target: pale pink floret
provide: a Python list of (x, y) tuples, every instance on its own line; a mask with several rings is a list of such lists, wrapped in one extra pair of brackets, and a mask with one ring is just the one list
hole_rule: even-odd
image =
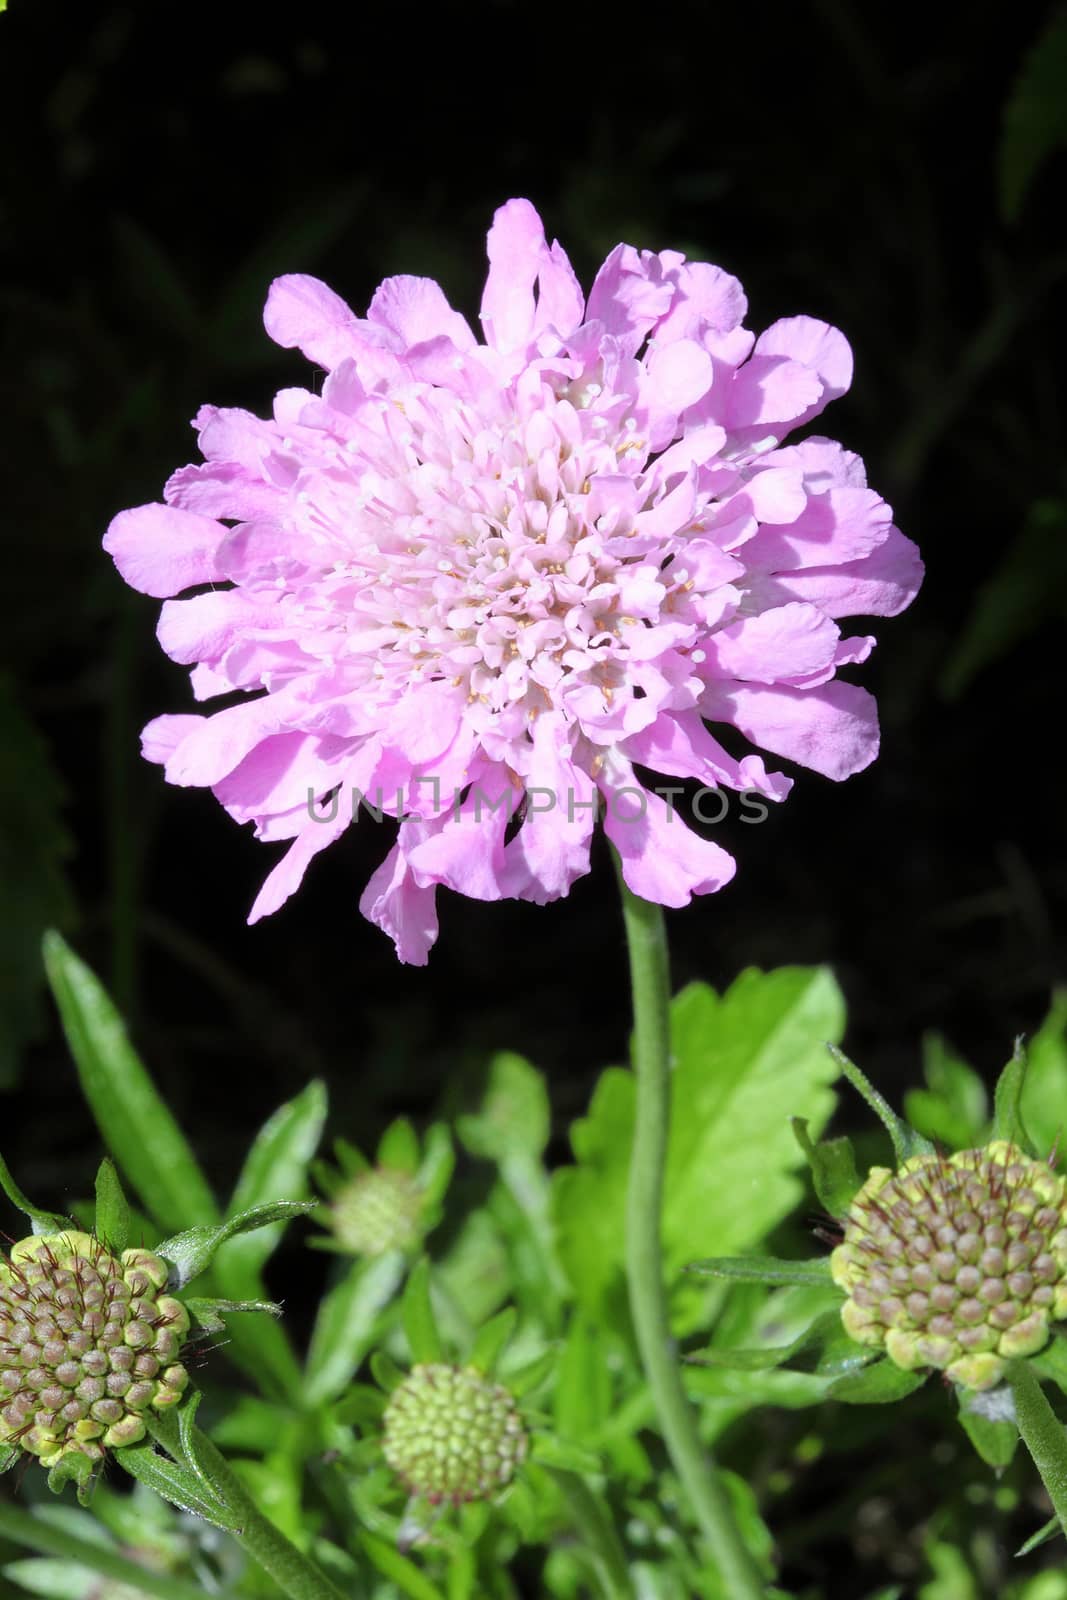
[(165, 600), (158, 637), (172, 659), (190, 666), (197, 700), (238, 690), (250, 697), (213, 714), (160, 717), (145, 730), (145, 752), (175, 784), (210, 786), (229, 813), (265, 839), (293, 841), (262, 887), (250, 921), (277, 909), (297, 887), (310, 860), (352, 822), (351, 790), (400, 820), (396, 844), (365, 890), (360, 908), (394, 939), (401, 959), (422, 963), (437, 934), (436, 886), (481, 898), (555, 899), (586, 871), (598, 799), (631, 889), (671, 907), (724, 885), (735, 862), (642, 786), (633, 766), (781, 800), (791, 785), (754, 754), (732, 758), (706, 724), (731, 724), (756, 746), (840, 780), (865, 767), (878, 751), (874, 700), (835, 672), (866, 657), (874, 640), (840, 635), (838, 618), (899, 613), (917, 592), (922, 566), (854, 456), (822, 437), (779, 443), (849, 387), (852, 354), (839, 331), (808, 317), (784, 318), (756, 339), (741, 326), (747, 305), (738, 281), (714, 266), (619, 245), (601, 268), (586, 306), (570, 264), (527, 200), (501, 207), (490, 233), (481, 343), (431, 279), (387, 279), (362, 319), (320, 281), (292, 274), (272, 284), (264, 317), (270, 336), (327, 371), (320, 393), (290, 388), (276, 396), (273, 420), (206, 406), (196, 419), (204, 461), (173, 474), (163, 503), (116, 516), (104, 544), (131, 585)]

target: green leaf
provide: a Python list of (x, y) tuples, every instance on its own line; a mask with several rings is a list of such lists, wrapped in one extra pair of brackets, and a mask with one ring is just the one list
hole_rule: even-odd
[(752, 1256), (738, 1257), (710, 1258), (688, 1264), (685, 1270), (694, 1275), (776, 1285), (794, 1284), (811, 1285), (832, 1285), (830, 1258), (816, 1258), (806, 1261)]
[(95, 1231), (98, 1238), (113, 1254), (120, 1254), (129, 1246), (130, 1232), (130, 1209), (114, 1164), (109, 1158), (104, 1158), (98, 1170), (95, 1183)]
[(279, 1303), (264, 1301), (237, 1301), (213, 1296), (203, 1297), (183, 1297), (183, 1302), (193, 1322), (204, 1332), (215, 1333), (227, 1331), (225, 1316), (232, 1313), (260, 1313), (276, 1318), (281, 1316), (283, 1308)]
[[(825, 1312), (788, 1344), (761, 1348), (737, 1349), (715, 1347), (684, 1358), (687, 1362), (750, 1371), (771, 1370), (783, 1365), (798, 1354), (814, 1345), (821, 1345), (831, 1338), (837, 1340), (842, 1331), (839, 1311)], [(873, 1360), (873, 1352), (855, 1345), (857, 1355), (863, 1362)]]
[(994, 1414), (987, 1395), (969, 1395), (964, 1391), (960, 1391), (959, 1421), (980, 1458), (999, 1473), (1009, 1466), (1019, 1441), (1019, 1433), (1015, 1422)]
[(835, 1380), (827, 1389), (827, 1398), (853, 1404), (884, 1404), (904, 1399), (923, 1385), (928, 1374), (905, 1371), (887, 1359), (882, 1359), (856, 1373), (851, 1373)]
[(1054, 993), (1048, 1017), (1026, 1044), (1027, 1067), (1021, 1090), (1020, 1105), (1023, 1124), (1042, 1156), (1058, 1147), (1062, 1163), (1067, 1154), (1067, 988)]
[(433, 1363), (443, 1360), (443, 1351), (431, 1302), (429, 1262), (424, 1256), (412, 1271), (401, 1302), (402, 1319), (413, 1363)]
[(550, 1108), (544, 1078), (528, 1061), (513, 1052), (500, 1052), (490, 1062), (487, 1087), (480, 1111), (457, 1119), (456, 1128), (461, 1142), (472, 1155), (502, 1163), (509, 1153), (519, 1150), (539, 1158), (547, 1145), (550, 1128)]
[(18, 778), (0, 786), (0, 882), (3, 886), (4, 915), (0, 923), (0, 1090), (15, 1081), (24, 1046), (37, 1036), (41, 1026), (44, 979), (40, 959), (40, 940), (48, 926), (69, 925), (75, 912), (64, 866), (73, 846), (63, 816), (65, 793), (48, 748), (19, 702), (12, 677), (0, 673), (0, 743), (8, 773)]
[[(320, 1081), (312, 1080), (298, 1096), (275, 1111), (256, 1136), (239, 1177), (228, 1209), (231, 1214), (244, 1212), (280, 1200), (303, 1200), (308, 1194), (308, 1167), (319, 1145), (327, 1111), (326, 1088)], [(270, 1227), (257, 1227), (255, 1231), (242, 1233), (239, 1242), (228, 1248), (218, 1265), (220, 1280), (225, 1281), (228, 1268), (250, 1272), (259, 1271), (279, 1242), (285, 1223)]]
[(973, 1148), (982, 1143), (988, 1119), (988, 1096), (982, 1080), (937, 1034), (927, 1034), (923, 1042), (925, 1088), (907, 1091), (903, 1105), (908, 1121), (921, 1134), (950, 1151)]
[(45, 1235), (59, 1233), (71, 1227), (71, 1222), (69, 1218), (43, 1211), (33, 1206), (15, 1182), (5, 1161), (0, 1156), (0, 1188), (12, 1205), (26, 1216), (31, 1225), (31, 1232), (35, 1235)]
[(61, 1494), (68, 1483), (75, 1483), (78, 1502), (83, 1508), (89, 1504), (95, 1473), (95, 1463), (87, 1456), (75, 1451), (64, 1454), (48, 1471), (47, 1484), (53, 1494)]
[(402, 1595), (407, 1596), (412, 1600), (447, 1600), (441, 1590), (412, 1562), (384, 1540), (362, 1528), (356, 1535), (358, 1544), (375, 1569), (394, 1584)]
[(239, 1517), (215, 1496), (205, 1491), (198, 1475), (189, 1467), (160, 1454), (149, 1446), (121, 1447), (114, 1452), (115, 1459), (129, 1474), (176, 1507), (228, 1532), (235, 1532), (239, 1525)]
[(1017, 1360), (1009, 1365), (1009, 1377), (1018, 1427), (1061, 1525), (1067, 1532), (1067, 1434), (1044, 1393), (1037, 1375), (1026, 1360)]
[(1059, 1518), (1054, 1515), (1039, 1529), (1027, 1539), (1024, 1543), (1015, 1553), (1016, 1559), (1026, 1556), (1054, 1537), (1062, 1534)]
[[(702, 984), (691, 985), (675, 998), (671, 1010), (673, 1055), (671, 1126), (665, 1180), (663, 1231), (666, 1271), (674, 1281), (693, 1254), (717, 1255), (754, 1248), (795, 1206), (804, 1192), (797, 1173), (804, 1160), (788, 1127), (790, 1114), (806, 1117), (817, 1134), (826, 1123), (835, 1101), (829, 1085), (837, 1074), (824, 1043), (841, 1035), (844, 1023), (843, 1001), (827, 969), (786, 968), (771, 973), (745, 972), (722, 997)], [(571, 1139), (578, 1165), (558, 1171), (553, 1178), (553, 1211), (561, 1259), (579, 1302), (594, 1317), (621, 1300), (626, 1187), (634, 1117), (634, 1082), (630, 1072), (610, 1067), (599, 1079), (587, 1117), (573, 1125)], [(705, 1317), (705, 1296), (691, 1284), (676, 1286), (673, 1324), (680, 1333), (700, 1325)]]
[(157, 1246), (155, 1253), (172, 1264), (173, 1287), (180, 1288), (208, 1267), (218, 1249), (229, 1239), (246, 1231), (277, 1223), (284, 1223), (315, 1208), (316, 1201), (276, 1201), (254, 1207), (219, 1224), (196, 1226), (166, 1240)]
[(603, 1464), (598, 1454), (569, 1440), (563, 1439), (554, 1434), (535, 1430), (531, 1436), (531, 1458), (539, 1464), (553, 1469), (583, 1474), (597, 1473), (602, 1470)]
[(1012, 1058), (1004, 1068), (997, 1082), (994, 1099), (994, 1112), (991, 1136), (992, 1141), (1005, 1140), (1017, 1145), (1028, 1155), (1032, 1156), (1036, 1153), (1024, 1126), (1022, 1116), (1022, 1094), (1027, 1071), (1027, 1056), (1023, 1041), (1020, 1037), (1016, 1042)]
[(93, 1532), (80, 1535), (44, 1516), (0, 1502), (0, 1537), (17, 1545), (42, 1552), (65, 1563), (77, 1564), (96, 1576), (98, 1587), (101, 1578), (118, 1587), (126, 1586), (130, 1592), (153, 1596), (155, 1600), (204, 1600), (202, 1586), (145, 1566), (123, 1555), (109, 1544), (94, 1537), (96, 1526), (86, 1518), (82, 1520)]
[(933, 1156), (937, 1152), (931, 1142), (919, 1134), (893, 1112), (887, 1101), (873, 1086), (862, 1071), (837, 1047), (830, 1045), (830, 1052), (839, 1063), (842, 1073), (861, 1095), (883, 1124), (891, 1139), (898, 1166), (915, 1157)]
[(217, 1219), (217, 1209), (208, 1185), (189, 1146), (129, 1042), (125, 1026), (100, 983), (54, 930), (45, 936), (44, 953), (46, 969), (86, 1099), (116, 1162), (140, 1196), (149, 1214), (165, 1229), (183, 1227), (190, 1219), (207, 1224)]
[(394, 1297), (403, 1279), (405, 1264), (403, 1254), (395, 1250), (370, 1261), (352, 1263), (339, 1281), (330, 1288), (320, 1302), (310, 1345), (304, 1382), (304, 1394), (308, 1405), (316, 1405), (342, 1394), (368, 1352), (380, 1336), (382, 1315)]
[(370, 1357), (369, 1364), (371, 1373), (375, 1381), (386, 1393), (390, 1393), (405, 1381), (407, 1375), (385, 1350), (378, 1350)]
[(376, 1155), (377, 1165), (402, 1171), (413, 1175), (418, 1169), (420, 1153), (418, 1139), (408, 1118), (398, 1118), (386, 1129), (379, 1143)]
[(513, 1307), (508, 1307), (487, 1322), (479, 1332), (469, 1357), (470, 1364), (490, 1376), (495, 1372), (498, 1361), (513, 1333), (517, 1322), (517, 1313)]
[(806, 1119), (794, 1117), (791, 1122), (796, 1139), (809, 1164), (817, 1197), (831, 1216), (840, 1218), (847, 1215), (853, 1199), (863, 1184), (857, 1171), (853, 1146), (846, 1136), (814, 1143), (810, 1136)]
[(612, 1374), (604, 1358), (603, 1342), (600, 1329), (581, 1313), (573, 1316), (565, 1343), (557, 1356), (556, 1380), (553, 1398), (554, 1423), (557, 1433), (568, 1439), (581, 1439), (595, 1436), (608, 1418), (612, 1403)]
[(444, 1124), (434, 1124), (425, 1133), (422, 1156), (417, 1173), (418, 1184), (424, 1195), (427, 1212), (432, 1214), (443, 1200), (454, 1168), (455, 1158), (450, 1129)]
[(1001, 214), (1006, 222), (1017, 222), (1027, 194), (1040, 167), (1054, 150), (1067, 144), (1067, 98), (1064, 94), (1064, 84), (1067, 79), (1067, 11), (1062, 6), (1055, 9), (1022, 66), (1005, 111), (1003, 132), (999, 151), (998, 170)]

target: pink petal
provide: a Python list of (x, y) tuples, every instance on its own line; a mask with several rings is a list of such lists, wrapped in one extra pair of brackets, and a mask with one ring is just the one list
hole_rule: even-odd
[(524, 777), (526, 789), (526, 815), (520, 829), (505, 849), (509, 893), (543, 903), (566, 894), (575, 880), (589, 871), (589, 850), (596, 814), (596, 797), (591, 777), (575, 766), (565, 739), (565, 725), (562, 718), (547, 713), (534, 723), (531, 759)]
[(164, 493), (167, 504), (201, 515), (237, 520), (250, 520), (262, 517), (269, 518), (284, 506), (285, 496), (277, 486), (252, 476), (238, 464), (220, 462), (203, 466), (189, 465), (174, 472), (165, 485)]
[(811, 601), (831, 617), (863, 615), (893, 617), (903, 611), (913, 600), (922, 583), (924, 568), (917, 546), (895, 527), (890, 527), (885, 541), (867, 557), (832, 567), (814, 567), (779, 574), (760, 581), (754, 592), (762, 602), (773, 594), (780, 599), (791, 597)]
[(120, 512), (111, 522), (103, 541), (104, 548), (112, 557), (121, 575), (134, 589), (157, 598), (171, 597), (192, 586), (217, 578), (216, 551), (226, 531), (214, 520), (163, 504), (150, 504)]
[(480, 309), (480, 316), (488, 343), (497, 350), (509, 351), (527, 344), (533, 332), (535, 303), (533, 291), (545, 245), (543, 225), (537, 211), (527, 199), (512, 199), (496, 211), (487, 242), (487, 253), (490, 264)]
[(181, 786), (210, 786), (216, 784), (236, 767), (261, 740), (285, 730), (286, 713), (277, 696), (267, 695), (219, 711), (210, 716), (196, 719), (196, 724), (174, 750), (165, 766), (167, 781)]
[(838, 781), (864, 769), (877, 756), (879, 740), (876, 704), (872, 696), (856, 686), (836, 680), (816, 688), (804, 690), (782, 686), (766, 687), (737, 682), (711, 682), (700, 709), (710, 720), (732, 723), (753, 743)]
[(452, 309), (441, 287), (432, 279), (414, 276), (398, 275), (384, 280), (376, 291), (368, 309), (367, 320), (379, 323), (397, 335), (406, 348), (443, 336), (460, 351), (474, 347), (475, 338), (465, 318)]
[(741, 323), (747, 310), (747, 300), (739, 281), (717, 266), (701, 262), (691, 262), (677, 268), (675, 274), (676, 288), (670, 312), (658, 322), (655, 332), (656, 343), (661, 344), (680, 338), (696, 338), (709, 328), (717, 334), (728, 333)]
[(164, 651), (174, 660), (181, 663), (216, 662), (227, 649), (251, 629), (268, 628), (279, 623), (280, 614), (276, 603), (251, 598), (237, 591), (211, 591), (186, 600), (167, 600), (162, 608), (157, 630), (157, 637)]
[(729, 755), (709, 731), (697, 711), (681, 711), (662, 714), (651, 727), (626, 738), (619, 748), (628, 759), (667, 775), (696, 779), (711, 787), (723, 785), (736, 790), (753, 789), (775, 800), (784, 799), (792, 786), (792, 780), (779, 773), (768, 774), (759, 756), (749, 755), (739, 761)]
[(823, 392), (820, 402), (809, 415), (813, 415), (831, 401), (847, 392), (852, 382), (853, 358), (849, 344), (839, 329), (807, 315), (781, 319), (770, 326), (756, 341), (755, 353), (787, 357), (810, 369), (819, 379)]
[(308, 865), (315, 855), (335, 841), (351, 823), (351, 815), (343, 800), (338, 807), (337, 817), (331, 821), (309, 822), (297, 836), (285, 855), (266, 878), (252, 907), (247, 920), (250, 925), (273, 913), (299, 888)]
[(886, 541), (892, 520), (892, 509), (872, 489), (834, 488), (825, 493), (811, 496), (805, 512), (789, 525), (765, 524), (745, 546), (744, 559), (749, 568), (779, 573), (799, 568), (836, 565), (865, 558)]
[(807, 677), (822, 672), (832, 673), (840, 630), (815, 605), (789, 604), (729, 624), (705, 641), (707, 663), (703, 671), (710, 677), (732, 677), (760, 683), (772, 683)]
[(307, 358), (331, 370), (347, 357), (356, 356), (366, 342), (358, 337), (359, 322), (349, 306), (320, 280), (306, 274), (289, 274), (275, 279), (270, 288), (264, 312), (264, 324), (269, 337), (285, 348), (299, 348)]
[(769, 353), (756, 353), (737, 371), (725, 397), (724, 425), (731, 431), (759, 427), (768, 431), (788, 431), (786, 425), (797, 426), (797, 421), (813, 411), (823, 392), (818, 376), (800, 364)]
[(687, 905), (693, 894), (714, 892), (730, 881), (737, 867), (732, 857), (717, 844), (701, 838), (658, 796), (640, 787), (627, 762), (616, 756), (608, 764), (599, 783), (606, 800), (604, 830), (619, 851), (624, 879), (631, 891), (643, 899), (672, 907)]
[(141, 732), (141, 752), (145, 760), (164, 765), (186, 737), (202, 724), (203, 717), (193, 714), (169, 714), (154, 718)]
[(438, 925), (435, 906), (436, 888), (418, 884), (400, 845), (406, 828), (402, 824), (398, 843), (370, 879), (359, 902), (359, 908), (364, 917), (381, 928), (393, 941), (400, 961), (419, 966), (426, 964), (429, 951), (437, 939)]

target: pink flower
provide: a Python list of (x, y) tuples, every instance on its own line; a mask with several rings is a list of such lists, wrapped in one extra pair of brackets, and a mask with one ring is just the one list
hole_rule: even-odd
[(352, 792), (401, 820), (395, 846), (366, 887), (361, 909), (393, 937), (401, 960), (423, 963), (436, 935), (436, 886), (486, 900), (517, 896), (542, 903), (563, 895), (586, 870), (598, 805), (634, 892), (673, 907), (729, 881), (735, 861), (636, 776), (634, 768), (781, 800), (791, 784), (755, 754), (731, 757), (707, 725), (729, 723), (755, 745), (840, 780), (865, 767), (878, 751), (874, 700), (835, 672), (868, 656), (873, 638), (840, 635), (839, 618), (899, 613), (918, 589), (922, 565), (854, 455), (822, 436), (781, 444), (849, 386), (853, 360), (842, 333), (809, 317), (784, 318), (757, 338), (741, 325), (747, 305), (739, 282), (715, 266), (619, 245), (600, 269), (587, 304), (561, 246), (548, 243), (530, 202), (513, 199), (497, 212), (489, 237), (481, 343), (433, 280), (395, 276), (379, 286), (363, 319), (317, 279), (290, 274), (272, 284), (264, 318), (270, 336), (327, 371), (320, 393), (294, 387), (277, 394), (272, 419), (206, 406), (196, 419), (204, 462), (175, 472), (160, 503), (120, 513), (104, 541), (128, 583), (165, 601), (158, 638), (171, 658), (189, 666), (196, 700), (240, 690), (248, 697), (212, 714), (161, 716), (144, 731), (144, 750), (174, 784), (209, 786), (230, 814), (266, 840), (293, 841), (260, 890), (250, 921), (276, 910), (296, 889), (310, 860), (352, 822)]

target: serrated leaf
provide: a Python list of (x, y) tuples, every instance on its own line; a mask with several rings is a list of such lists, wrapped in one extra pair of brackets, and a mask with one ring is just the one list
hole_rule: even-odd
[(100, 1163), (95, 1182), (95, 1211), (94, 1224), (96, 1235), (112, 1253), (119, 1254), (128, 1247), (130, 1236), (130, 1209), (114, 1164), (108, 1157)]
[(738, 1256), (721, 1258), (710, 1258), (687, 1264), (685, 1270), (693, 1275), (775, 1285), (794, 1284), (832, 1286), (831, 1268), (829, 1258), (817, 1258), (806, 1261), (754, 1256)]
[[(789, 1116), (804, 1115), (817, 1133), (825, 1125), (835, 1101), (830, 1087), (837, 1070), (825, 1051), (825, 1041), (839, 1037), (844, 1025), (843, 1001), (827, 969), (786, 968), (771, 973), (745, 972), (721, 998), (704, 984), (691, 985), (675, 998), (671, 1010), (673, 1056), (671, 1126), (665, 1178), (663, 1233), (667, 1275), (674, 1281), (695, 1254), (751, 1249), (793, 1208), (804, 1192), (797, 1173), (803, 1159), (790, 1132)], [(577, 1165), (554, 1173), (552, 1200), (560, 1255), (575, 1293), (587, 1311), (598, 1317), (619, 1293), (623, 1271), (625, 1199), (634, 1115), (634, 1083), (630, 1072), (610, 1067), (598, 1081), (588, 1115), (570, 1130)], [(679, 1333), (701, 1324), (705, 1300), (692, 1290), (676, 1285), (673, 1320)]]
[(427, 1258), (422, 1258), (411, 1273), (401, 1303), (401, 1316), (413, 1363), (433, 1363), (443, 1360), (443, 1350), (432, 1305), (430, 1287), (430, 1266)]
[(846, 1136), (814, 1143), (810, 1136), (806, 1119), (794, 1117), (791, 1122), (796, 1139), (808, 1162), (817, 1197), (831, 1216), (839, 1218), (847, 1215), (853, 1199), (863, 1184), (858, 1173), (852, 1143)]
[(124, 1024), (98, 979), (53, 930), (44, 937), (45, 965), (86, 1099), (116, 1163), (140, 1196), (146, 1210), (163, 1229), (183, 1227), (190, 1220), (205, 1223), (217, 1220), (217, 1209), (209, 1187), (188, 1144), (131, 1045)]
[(208, 1267), (218, 1249), (229, 1239), (243, 1232), (280, 1222), (284, 1223), (315, 1208), (315, 1202), (277, 1201), (254, 1207), (221, 1223), (194, 1227), (164, 1241), (157, 1246), (155, 1253), (172, 1264), (172, 1287), (180, 1288)]
[(887, 1359), (882, 1359), (856, 1373), (836, 1379), (827, 1389), (827, 1398), (851, 1404), (887, 1404), (905, 1398), (922, 1386), (928, 1374), (905, 1371)]

